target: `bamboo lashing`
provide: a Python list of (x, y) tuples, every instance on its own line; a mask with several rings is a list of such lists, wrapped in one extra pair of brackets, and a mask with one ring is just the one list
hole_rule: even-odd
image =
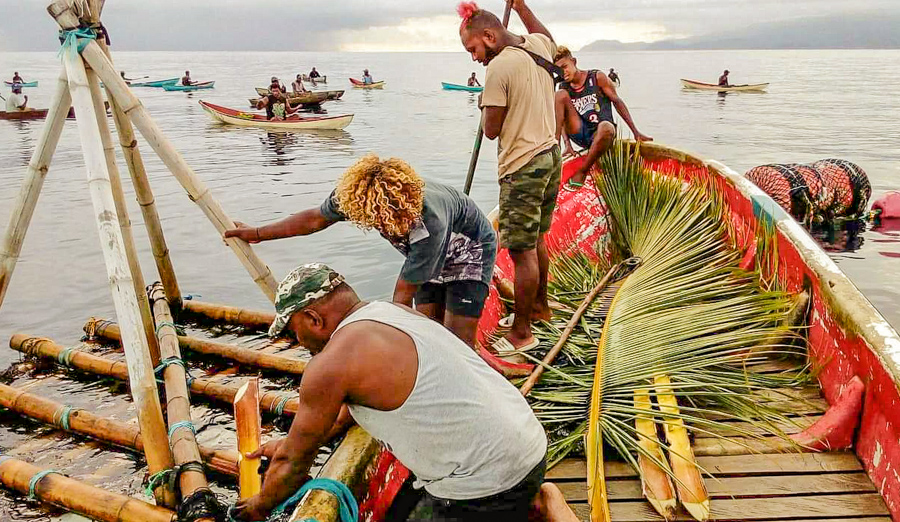
[[(171, 309), (176, 316), (181, 308), (182, 298), (157, 210), (154, 197), (134, 133), (131, 122), (110, 94), (107, 96), (122, 150), (133, 184), (137, 201), (140, 207), (159, 274)], [(110, 50), (103, 38), (97, 42), (106, 55), (112, 60)]]
[(0, 251), (0, 306), (1, 308), (32, 217), (63, 128), (68, 112), (71, 106), (71, 101), (65, 69), (61, 70), (45, 122), (28, 165), (21, 188), (13, 204)]
[(675, 477), (679, 500), (691, 516), (702, 522), (708, 520), (710, 513), (710, 499), (702, 476), (693, 454), (688, 433), (683, 420), (677, 416), (680, 412), (677, 401), (672, 389), (672, 385), (669, 377), (665, 375), (659, 375), (654, 378), (654, 386), (656, 393), (656, 398), (664, 421), (663, 425), (667, 441), (670, 466)]
[(260, 462), (259, 458), (250, 459), (245, 456), (259, 449), (261, 442), (261, 418), (259, 406), (259, 378), (249, 378), (239, 389), (233, 402), (239, 458), (239, 491), (241, 500), (257, 495), (260, 491), (262, 484), (262, 478), (259, 472)]
[[(53, 360), (72, 368), (85, 372), (125, 381), (129, 380), (127, 367), (125, 363), (97, 356), (83, 351), (73, 350), (62, 346), (46, 338), (14, 334), (10, 340), (10, 348), (34, 356)], [(192, 394), (227, 403), (232, 403), (239, 387), (235, 385), (218, 383), (205, 378), (192, 378), (190, 382), (190, 390)], [(299, 400), (297, 393), (283, 393), (266, 391), (260, 395), (260, 405), (263, 410), (278, 415), (293, 415), (297, 410)]]
[[(190, 167), (174, 146), (163, 134), (141, 103), (132, 93), (96, 42), (90, 41), (82, 52), (82, 57), (95, 70), (114, 99), (186, 191), (191, 199), (201, 208), (220, 234), (234, 227), (234, 222), (227, 215), (209, 189)], [(266, 296), (273, 302), (277, 284), (270, 270), (255, 253), (248, 243), (232, 238), (223, 240), (232, 248), (239, 260)]]
[(665, 464), (666, 460), (659, 443), (657, 428), (653, 407), (648, 390), (644, 389), (634, 392), (634, 405), (636, 410), (640, 412), (635, 417), (635, 426), (639, 436), (638, 443), (640, 447), (653, 457), (652, 459), (643, 454), (638, 454), (639, 473), (643, 494), (654, 509), (667, 521), (675, 519), (677, 507), (677, 500), (671, 478), (661, 466)]
[(187, 371), (182, 361), (172, 316), (161, 283), (154, 283), (149, 290), (149, 297), (152, 304), (162, 359), (160, 366), (165, 384), (167, 417), (169, 429), (169, 439), (175, 464), (183, 470), (178, 474), (181, 496), (186, 499), (200, 490), (208, 490), (208, 484), (203, 469), (191, 466), (202, 463), (192, 421), (187, 380)]
[(42, 502), (83, 515), (91, 519), (106, 522), (176, 522), (176, 514), (165, 508), (149, 504), (140, 500), (100, 489), (51, 471), (42, 469), (26, 462), (3, 455), (0, 459), (0, 481), (6, 487), (34, 497)]
[(242, 327), (266, 333), (276, 317), (274, 313), (254, 310), (244, 309), (223, 305), (192, 300), (185, 300), (183, 306), (185, 312), (218, 323)]
[[(77, 124), (88, 176), (88, 182), (115, 308), (122, 332), (132, 396), (136, 405), (149, 468), (152, 474), (171, 469), (172, 461), (147, 342), (143, 333), (140, 308), (119, 225), (98, 121), (83, 61), (72, 49), (64, 49), (62, 55), (66, 68), (72, 102), (79, 116)], [(164, 485), (156, 489), (157, 500), (161, 505), (175, 506), (175, 494)], [(74, 26), (62, 26), (66, 29)]]
[(114, 142), (107, 121), (107, 116), (101, 88), (95, 74), (89, 68), (86, 73), (93, 102), (93, 106), (99, 126), (101, 141), (109, 175), (110, 185), (124, 245), (126, 257), (132, 277), (140, 311), (142, 324), (149, 349), (151, 362), (155, 365), (159, 363), (160, 357), (159, 348), (154, 329), (153, 319), (145, 289), (145, 284), (136, 249), (126, 202), (125, 195), (116, 161)]
[[(88, 411), (61, 404), (23, 390), (0, 384), (0, 406), (22, 415), (52, 426), (86, 436), (105, 443), (143, 453), (143, 441), (137, 424), (100, 416)], [(226, 475), (237, 476), (237, 452), (214, 449), (200, 446), (200, 455), (209, 468)]]
[(598, 283), (588, 294), (568, 322), (564, 330), (556, 343), (547, 353), (539, 365), (535, 367), (531, 374), (519, 389), (523, 396), (527, 396), (539, 380), (544, 371), (545, 367), (550, 366), (563, 348), (584, 314), (597, 296), (603, 289), (607, 287), (611, 279), (618, 271), (621, 265), (617, 263), (611, 267), (604, 277)]
[[(215, 342), (188, 336), (179, 335), (178, 340), (181, 348), (193, 352), (221, 357), (246, 365), (277, 372), (301, 376), (308, 362), (297, 358), (260, 352), (231, 344)], [(88, 321), (83, 328), (86, 334), (114, 341), (121, 341), (120, 331), (117, 324), (110, 321), (95, 318)]]

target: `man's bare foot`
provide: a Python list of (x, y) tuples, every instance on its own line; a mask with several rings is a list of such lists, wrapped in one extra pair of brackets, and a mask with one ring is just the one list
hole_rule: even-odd
[(577, 516), (574, 512), (568, 505), (563, 494), (555, 484), (545, 482), (541, 486), (540, 490), (534, 501), (533, 506), (536, 511), (540, 513), (541, 519), (546, 522), (580, 522)]
[(547, 302), (541, 303), (536, 302), (532, 308), (532, 313), (531, 318), (532, 322), (543, 321), (550, 321), (552, 317), (552, 310)]

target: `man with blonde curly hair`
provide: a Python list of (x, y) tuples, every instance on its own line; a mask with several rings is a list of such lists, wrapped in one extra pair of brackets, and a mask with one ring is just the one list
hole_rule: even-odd
[(393, 301), (408, 306), (415, 304), (418, 311), (443, 324), (474, 349), (478, 322), (487, 297), (497, 251), (496, 236), (487, 218), (469, 197), (451, 187), (434, 182), (426, 182), (404, 161), (394, 158), (383, 160), (369, 154), (347, 170), (339, 180), (336, 188), (321, 206), (305, 210), (275, 223), (260, 227), (252, 227), (236, 222), (237, 228), (225, 232), (225, 238), (235, 237), (251, 243), (311, 234), (323, 230), (340, 221), (350, 221), (363, 230), (375, 229), (407, 258), (394, 288)]

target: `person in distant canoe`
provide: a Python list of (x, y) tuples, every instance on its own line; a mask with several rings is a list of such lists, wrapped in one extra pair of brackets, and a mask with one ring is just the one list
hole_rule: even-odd
[(610, 68), (610, 69), (607, 75), (611, 82), (615, 83), (617, 86), (620, 85), (620, 79), (617, 73), (615, 72), (614, 68)]
[(311, 81), (312, 80), (318, 80), (316, 79), (322, 78), (321, 74), (317, 71), (315, 67), (313, 67), (308, 75)]
[(257, 102), (257, 109), (265, 108), (267, 119), (271, 121), (280, 121), (285, 119), (290, 115), (298, 111), (299, 107), (293, 107), (281, 89), (280, 85), (272, 85), (270, 88), (270, 94), (261, 98)]
[(190, 72), (189, 70), (186, 70), (184, 75), (181, 80), (181, 85), (185, 86), (189, 86), (194, 85), (199, 82), (196, 82), (191, 79)]
[(12, 83), (15, 84), (23, 84), (25, 83), (23, 79), (19, 74), (18, 72), (14, 72), (14, 75), (12, 79)]
[(308, 92), (302, 80), (302, 75), (298, 73), (295, 79), (291, 84), (293, 92)]
[(719, 77), (718, 84), (718, 86), (726, 87), (730, 86), (728, 78), (729, 74), (729, 70), (725, 70), (723, 74)]
[(369, 85), (373, 84), (375, 82), (370, 74), (368, 69), (364, 69), (363, 75), (362, 79), (364, 84)]
[(476, 72), (472, 72), (467, 84), (468, 84), (469, 87), (481, 86), (481, 85), (476, 76)]
[(27, 109), (28, 96), (22, 94), (22, 88), (21, 83), (13, 83), (11, 88), (12, 94), (7, 97), (6, 102), (6, 111), (9, 112), (23, 111)]
[(278, 222), (260, 227), (251, 227), (238, 223), (238, 227), (225, 233), (226, 238), (235, 237), (251, 243), (311, 234), (325, 229), (340, 221), (349, 221), (364, 230), (375, 229), (407, 258), (394, 287), (393, 301), (408, 306), (416, 305), (417, 310), (444, 325), (474, 349), (478, 324), (489, 290), (497, 249), (496, 236), (490, 223), (473, 200), (453, 187), (430, 181), (426, 183), (406, 162), (395, 158), (380, 160), (376, 155), (367, 155), (347, 170), (339, 180), (336, 188), (320, 206), (302, 211)]
[(641, 133), (635, 125), (624, 101), (619, 97), (613, 84), (607, 76), (598, 70), (583, 71), (577, 68), (577, 61), (566, 47), (560, 46), (557, 51), (554, 62), (563, 70), (565, 80), (556, 94), (556, 137), (565, 141), (567, 154), (574, 154), (571, 142), (588, 151), (582, 164), (568, 182), (566, 188), (572, 190), (582, 186), (590, 169), (597, 161), (603, 153), (610, 149), (616, 137), (617, 130), (614, 121), (613, 106), (631, 130), (637, 141), (652, 141), (652, 138)]
[(276, 317), (268, 333), (275, 336), (287, 331), (314, 355), (305, 369), (297, 409), (287, 436), (270, 441), (246, 457), (267, 457), (270, 463), (259, 494), (239, 501), (229, 512), (230, 519), (242, 521), (266, 520), (272, 510), (297, 492), (309, 479), (310, 469), (335, 426), (352, 420), (391, 450), (393, 454), (413, 475), (403, 484), (385, 519), (390, 521), (497, 522), (528, 522), (535, 511), (548, 522), (578, 522), (557, 485), (545, 483), (547, 435), (526, 400), (510, 382), (489, 367), (448, 330), (409, 308), (395, 303), (362, 301), (340, 274), (321, 263), (311, 263), (293, 269), (277, 287), (275, 305)]
[(281, 92), (283, 93), (287, 92), (287, 90), (284, 85), (279, 79), (278, 77), (274, 76), (271, 79), (269, 88), (270, 92), (274, 87), (278, 87)]

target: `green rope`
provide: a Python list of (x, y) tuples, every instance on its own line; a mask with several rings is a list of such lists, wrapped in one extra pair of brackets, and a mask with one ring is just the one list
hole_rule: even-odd
[(175, 472), (175, 470), (170, 468), (162, 470), (150, 476), (148, 480), (148, 484), (144, 494), (153, 499), (154, 495), (153, 491), (158, 487), (166, 483), (169, 475)]
[(196, 436), (196, 428), (191, 421), (180, 421), (172, 424), (169, 429), (168, 434), (170, 440), (176, 430), (187, 428)]
[(57, 359), (59, 363), (65, 366), (71, 366), (71, 360), (74, 352), (75, 352), (74, 348), (70, 347), (69, 348), (65, 348), (58, 353)]
[(160, 330), (164, 327), (171, 327), (177, 336), (178, 334), (178, 329), (176, 325), (172, 322), (162, 321), (157, 324), (155, 332), (158, 338), (160, 334)]
[(67, 431), (71, 430), (70, 429), (70, 416), (73, 410), (73, 406), (64, 406), (58, 410), (54, 413), (53, 418), (53, 423), (58, 426)]
[(96, 32), (92, 29), (88, 28), (77, 28), (70, 30), (61, 30), (59, 35), (61, 47), (57, 57), (62, 57), (64, 52), (74, 50), (80, 54), (91, 40), (95, 40), (97, 36)]
[(284, 410), (287, 404), (292, 397), (291, 395), (283, 395), (276, 404), (273, 410), (276, 415), (281, 416), (284, 414)]
[(37, 500), (36, 491), (36, 487), (39, 481), (48, 475), (58, 473), (57, 471), (48, 469), (40, 471), (33, 476), (30, 481), (29, 484), (28, 498), (31, 500)]

